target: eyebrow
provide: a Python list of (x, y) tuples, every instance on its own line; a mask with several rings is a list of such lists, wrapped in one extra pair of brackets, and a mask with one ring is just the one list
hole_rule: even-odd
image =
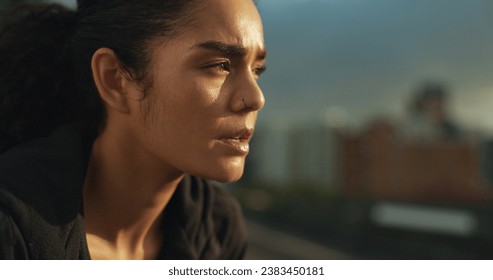
[[(217, 41), (207, 41), (209, 42), (202, 43), (197, 46), (204, 49), (205, 49), (219, 52), (225, 55), (232, 56), (242, 57), (246, 56), (247, 52), (246, 48), (238, 45), (228, 44)], [(263, 49), (261, 49), (258, 54), (256, 58), (258, 59), (256, 60), (264, 60), (266, 57), (266, 51)]]

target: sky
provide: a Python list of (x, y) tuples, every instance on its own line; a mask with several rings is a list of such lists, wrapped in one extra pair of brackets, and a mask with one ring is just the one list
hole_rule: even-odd
[[(415, 89), (424, 81), (438, 81), (450, 88), (450, 113), (456, 121), (465, 125), (493, 132), (493, 64), (493, 2), (488, 0), (277, 0), (256, 0), (264, 22), (264, 31), (268, 54), (267, 71), (260, 81), (267, 101), (258, 122), (288, 125), (300, 121), (339, 117), (350, 125), (358, 125), (378, 116), (401, 116)], [(74, 1), (63, 1), (73, 5)]]
[(379, 115), (397, 115), (402, 114), (415, 89), (424, 81), (432, 80), (444, 83), (450, 90), (450, 110), (457, 121), (476, 126), (493, 129), (490, 113), (493, 106), (493, 5), (490, 0), (371, 0), (260, 0), (259, 6), (264, 22), (266, 42), (269, 51), (268, 70), (261, 82), (268, 101), (265, 111), (279, 117), (305, 118), (322, 115), (336, 108), (345, 111), (349, 123), (360, 123)]

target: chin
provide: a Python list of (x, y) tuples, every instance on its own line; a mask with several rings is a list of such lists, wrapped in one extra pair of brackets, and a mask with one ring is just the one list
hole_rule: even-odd
[(223, 183), (229, 183), (237, 181), (242, 177), (244, 170), (244, 161), (239, 162), (234, 162), (227, 164), (222, 164), (216, 165), (212, 164), (208, 166), (206, 170), (202, 170), (202, 172), (192, 173), (194, 175), (207, 179)]
[(218, 182), (225, 183), (230, 183), (238, 181), (242, 176), (243, 172), (239, 173), (241, 174), (236, 175), (226, 174), (221, 175), (223, 176), (219, 176), (215, 178), (208, 178), (210, 179)]
[(239, 168), (236, 168), (232, 170), (231, 169), (225, 170), (217, 170), (212, 174), (208, 174), (204, 177), (208, 179), (223, 183), (229, 183), (237, 181), (242, 177), (243, 173), (243, 167)]

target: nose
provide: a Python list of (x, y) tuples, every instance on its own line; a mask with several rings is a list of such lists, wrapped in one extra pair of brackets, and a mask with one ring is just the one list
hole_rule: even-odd
[(238, 78), (236, 88), (236, 92), (232, 101), (232, 110), (235, 112), (248, 112), (257, 111), (263, 108), (265, 104), (265, 99), (262, 91), (253, 75), (250, 74), (245, 77)]

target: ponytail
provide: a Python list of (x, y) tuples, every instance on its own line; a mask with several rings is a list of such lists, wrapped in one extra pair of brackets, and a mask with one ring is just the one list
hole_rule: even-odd
[(73, 76), (68, 57), (70, 51), (67, 42), (72, 35), (75, 22), (75, 12), (56, 4), (48, 5), (22, 5), (9, 12), (0, 28), (0, 152), (12, 146), (24, 141), (49, 134), (56, 127), (73, 119), (75, 109), (74, 105), (78, 102), (75, 94), (71, 96), (73, 89)]

